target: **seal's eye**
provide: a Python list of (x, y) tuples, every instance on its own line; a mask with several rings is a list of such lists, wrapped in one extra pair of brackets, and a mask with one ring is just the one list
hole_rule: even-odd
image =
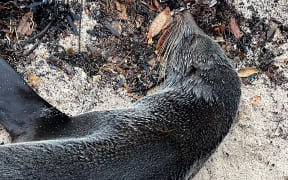
[(191, 65), (190, 65), (187, 70), (186, 77), (189, 76), (193, 75), (194, 73), (195, 75), (196, 70), (197, 70), (195, 66)]

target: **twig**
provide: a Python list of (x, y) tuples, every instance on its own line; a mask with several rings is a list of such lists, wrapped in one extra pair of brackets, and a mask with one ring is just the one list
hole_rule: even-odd
[[(84, 10), (82, 10), (80, 14), (79, 25), (79, 29), (78, 44), (78, 51), (80, 54), (81, 50), (81, 42), (80, 44), (81, 40), (81, 34), (82, 20), (82, 11)], [(81, 0), (81, 5), (82, 7), (81, 8), (83, 9), (83, 0)]]
[(33, 48), (31, 48), (27, 51), (23, 53), (23, 56), (29, 56), (39, 45), (41, 41), (40, 40), (36, 42), (32, 47)]

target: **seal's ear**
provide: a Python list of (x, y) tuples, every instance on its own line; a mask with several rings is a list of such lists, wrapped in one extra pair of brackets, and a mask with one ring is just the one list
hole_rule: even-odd
[(190, 65), (187, 70), (187, 73), (186, 71), (185, 77), (189, 77), (193, 75), (194, 74), (196, 74), (194, 73), (198, 70), (197, 69), (194, 65)]
[(70, 119), (67, 116), (59, 111), (44, 100), (33, 91), (25, 82), (15, 70), (0, 56), (0, 73), (1, 71), (0, 80), (0, 122), (7, 130), (11, 136), (14, 141), (18, 139), (25, 140), (32, 140), (37, 139), (37, 135), (41, 133), (46, 133), (42, 131), (55, 131), (58, 129)]

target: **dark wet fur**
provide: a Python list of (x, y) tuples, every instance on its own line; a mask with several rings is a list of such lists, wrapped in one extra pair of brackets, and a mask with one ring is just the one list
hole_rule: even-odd
[[(187, 11), (177, 15), (170, 30), (171, 32), (164, 44), (163, 52), (167, 66), (165, 83), (159, 91), (152, 95), (147, 96), (134, 103), (130, 108), (117, 110), (86, 113), (69, 119), (51, 106), (39, 97), (25, 84), (18, 84), (3, 82), (14, 78), (18, 83), (23, 82), (15, 72), (1, 61), (1, 67), (8, 76), (1, 77), (0, 102), (1, 113), (0, 121), (13, 136), (14, 140), (31, 141), (0, 146), (0, 174), (2, 179), (97, 179), (101, 180), (116, 179), (134, 180), (139, 179), (186, 179), (194, 176), (217, 147), (228, 132), (237, 112), (240, 96), (240, 82), (238, 76), (229, 63), (220, 46), (201, 31), (195, 23), (191, 15)], [(47, 112), (51, 127), (42, 126), (44, 116), (39, 115), (51, 108), (53, 113)], [(26, 104), (33, 106), (23, 111), (19, 106)], [(35, 116), (29, 118), (25, 111), (32, 111)], [(21, 97), (31, 95), (33, 99)], [(22, 94), (17, 91), (25, 89)], [(18, 115), (25, 118), (17, 119)], [(8, 91), (5, 87), (11, 87)]]
[(4, 59), (0, 57), (0, 70), (1, 74), (0, 79), (0, 121), (2, 125), (4, 125), (11, 135), (14, 141), (28, 140), (35, 137), (40, 135), (39, 132), (34, 132), (42, 129), (46, 129), (45, 131), (51, 131), (60, 129), (65, 123), (69, 122), (69, 118), (54, 107), (49, 104), (35, 93), (14, 70), (10, 66)]

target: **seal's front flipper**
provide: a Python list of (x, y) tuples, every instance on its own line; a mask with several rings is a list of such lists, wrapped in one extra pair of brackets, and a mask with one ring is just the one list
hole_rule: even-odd
[(54, 107), (52, 106), (35, 93), (24, 81), (14, 69), (0, 56), (0, 73), (1, 71), (0, 80), (0, 122), (8, 131), (11, 135), (13, 141), (27, 141), (41, 139), (45, 139), (49, 138), (49, 134), (56, 133), (62, 129), (67, 122), (69, 122), (69, 118)]

